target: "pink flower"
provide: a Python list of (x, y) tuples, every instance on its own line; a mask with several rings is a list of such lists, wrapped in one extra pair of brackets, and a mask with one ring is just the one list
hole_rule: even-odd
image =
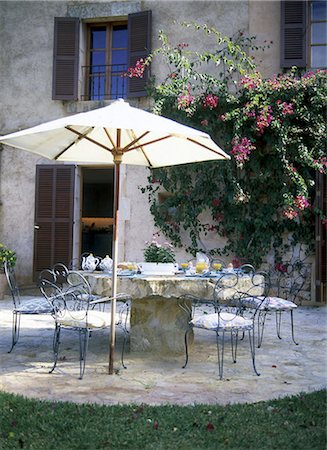
[(288, 207), (282, 212), (283, 216), (290, 220), (294, 220), (298, 215), (298, 214), (292, 207)]
[(204, 98), (203, 100), (203, 104), (204, 108), (208, 108), (211, 110), (217, 107), (218, 105), (218, 98), (216, 95), (212, 94), (207, 94)]
[(233, 146), (233, 147), (230, 153), (235, 157), (236, 161), (242, 165), (246, 160), (248, 160), (251, 153), (255, 148), (255, 147), (252, 143), (248, 138), (244, 137), (240, 141), (239, 138), (234, 138), (232, 142)]
[(189, 94), (183, 94), (179, 95), (177, 101), (178, 105), (178, 109), (183, 110), (184, 110), (190, 106), (194, 101), (194, 97), (188, 93)]
[(286, 273), (287, 271), (287, 266), (281, 263), (276, 263), (275, 268), (278, 271), (282, 273)]
[(184, 42), (182, 42), (181, 44), (180, 42), (177, 46), (177, 49), (182, 50), (182, 49), (187, 47), (190, 45)]
[(226, 120), (226, 116), (224, 115), (220, 115), (219, 118), (221, 121), (225, 121)]
[(206, 127), (207, 125), (208, 127), (208, 120), (206, 119), (204, 119), (201, 121), (201, 125)]
[(185, 94), (180, 94), (177, 99), (177, 105), (178, 109), (182, 110), (186, 110), (194, 101), (194, 96), (191, 95), (190, 90), (190, 86), (188, 86), (187, 89), (187, 93)]
[(256, 73), (248, 75), (245, 75), (242, 79), (241, 77), (240, 83), (243, 87), (249, 90), (257, 88), (262, 82), (262, 80), (259, 73), (256, 72)]
[(256, 121), (256, 128), (260, 135), (264, 133), (264, 129), (269, 126), (273, 118), (272, 113), (271, 115), (272, 110), (270, 106), (268, 105), (260, 111), (260, 113)]
[(291, 164), (290, 163), (287, 167), (289, 170), (295, 173), (297, 173), (297, 169)]
[(314, 164), (316, 169), (321, 173), (326, 173), (327, 171), (327, 157), (321, 157), (320, 159), (316, 160), (313, 161)]
[(144, 61), (145, 60), (141, 59), (137, 61), (134, 67), (129, 67), (125, 76), (127, 76), (130, 78), (142, 78), (145, 70), (145, 66)]
[(309, 201), (308, 200), (305, 196), (301, 195), (299, 195), (295, 198), (294, 203), (294, 204), (298, 209), (303, 210), (309, 207), (310, 205)]
[(284, 102), (281, 102), (278, 104), (282, 109), (281, 113), (283, 116), (290, 115), (294, 114), (294, 105), (291, 103)]
[(212, 200), (212, 206), (216, 207), (220, 205), (221, 201), (219, 198), (216, 198)]

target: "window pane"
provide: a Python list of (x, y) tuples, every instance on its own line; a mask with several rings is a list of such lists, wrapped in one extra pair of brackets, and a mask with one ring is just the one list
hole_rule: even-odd
[(99, 27), (91, 29), (91, 49), (96, 48), (105, 48), (106, 46), (106, 28), (104, 27)]
[(312, 44), (323, 44), (327, 43), (327, 23), (313, 23), (312, 26)]
[(104, 65), (105, 63), (105, 52), (92, 52), (91, 55), (91, 65)]
[(127, 48), (128, 43), (127, 38), (128, 34), (127, 33), (127, 25), (123, 25), (119, 26), (115, 26), (113, 27), (112, 36), (112, 42), (113, 40), (112, 47), (115, 48)]
[(315, 21), (318, 20), (327, 20), (327, 14), (326, 1), (324, 0), (320, 0), (322, 1), (313, 1), (312, 3), (312, 7), (311, 20)]
[(326, 68), (327, 66), (327, 46), (316, 46), (311, 48), (311, 67), (314, 68)]
[(126, 98), (126, 77), (122, 77), (121, 75), (114, 76), (116, 75), (112, 75), (111, 78), (111, 98), (115, 99), (118, 98)]
[(105, 78), (106, 77), (103, 76), (99, 77), (93, 77), (91, 78), (90, 89), (90, 99), (93, 100), (99, 100), (103, 99), (105, 91)]
[(122, 64), (126, 65), (127, 63), (127, 50), (113, 50), (112, 53), (112, 64)]

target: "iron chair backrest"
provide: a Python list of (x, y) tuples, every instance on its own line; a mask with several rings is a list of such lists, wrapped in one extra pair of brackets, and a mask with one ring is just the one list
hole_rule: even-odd
[(54, 297), (51, 300), (54, 308), (55, 316), (59, 318), (65, 317), (70, 319), (76, 324), (80, 321), (86, 320), (86, 325), (89, 309), (92, 309), (93, 306), (91, 302), (92, 298), (90, 285), (82, 274), (76, 271), (69, 271), (67, 277), (67, 287), (61, 291), (59, 295)]
[(58, 287), (63, 288), (67, 283), (67, 279), (69, 271), (69, 269), (62, 263), (57, 263), (53, 266), (52, 271), (53, 272), (55, 279), (55, 283), (56, 283)]
[(44, 296), (46, 298), (50, 301), (54, 298), (53, 297), (57, 296), (61, 294), (62, 290), (61, 286), (58, 285), (55, 273), (52, 269), (45, 269), (40, 272), (38, 280), (38, 286), (41, 292)]
[(9, 262), (5, 260), (4, 265), (4, 270), (7, 281), (15, 308), (16, 308), (20, 305), (21, 301), (19, 289), (16, 279), (15, 271), (13, 266), (11, 266)]
[(262, 302), (264, 302), (268, 295), (270, 290), (270, 279), (269, 274), (263, 271), (257, 271), (249, 264), (242, 266), (242, 269), (236, 272), (227, 272), (223, 273), (216, 283), (214, 290), (214, 297), (215, 307), (217, 311), (223, 310), (227, 310), (236, 314), (243, 314), (244, 311), (245, 299), (248, 304), (252, 297), (254, 307), (252, 312), (248, 313), (248, 315), (254, 316), (260, 307)]
[(271, 276), (273, 280), (272, 283), (272, 290), (271, 295), (277, 295), (277, 296), (296, 303), (296, 300), (301, 292), (303, 291), (309, 274), (309, 269), (307, 264), (299, 260), (297, 260), (292, 263), (279, 264), (275, 266), (272, 272)]

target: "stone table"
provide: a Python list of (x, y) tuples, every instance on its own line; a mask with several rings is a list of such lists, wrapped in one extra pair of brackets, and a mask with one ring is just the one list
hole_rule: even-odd
[[(117, 292), (123, 292), (129, 294), (132, 298), (130, 324), (131, 351), (144, 351), (179, 354), (184, 352), (184, 338), (189, 318), (181, 308), (179, 297), (188, 293), (201, 298), (212, 299), (213, 291), (217, 278), (203, 277), (189, 277), (181, 275), (169, 276), (149, 276), (136, 275), (132, 276), (118, 276), (118, 287)], [(111, 276), (100, 272), (84, 273), (90, 284), (94, 294), (111, 296)], [(251, 286), (251, 279), (248, 275), (239, 278), (237, 286), (238, 290), (245, 290)], [(230, 296), (235, 292), (235, 288), (229, 288), (224, 291), (224, 296)], [(193, 333), (189, 332), (189, 344), (193, 343)], [(187, 301), (190, 308), (192, 301)]]

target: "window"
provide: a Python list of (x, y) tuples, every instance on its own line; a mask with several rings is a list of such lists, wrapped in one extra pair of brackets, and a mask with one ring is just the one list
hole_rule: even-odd
[(326, 0), (314, 0), (309, 2), (304, 0), (299, 1), (295, 0), (288, 1), (282, 0), (281, 5), (281, 67), (287, 69), (294, 66), (304, 69), (308, 67), (317, 68), (325, 68), (327, 65), (327, 5)]
[(120, 22), (96, 23), (88, 24), (86, 59), (79, 62), (80, 50), (80, 34), (81, 20), (77, 17), (54, 17), (54, 46), (53, 69), (53, 91), (52, 96), (53, 100), (104, 100), (115, 99), (119, 97), (140, 97), (146, 95), (146, 86), (149, 75), (148, 69), (145, 70), (143, 78), (130, 78), (122, 76), (129, 66), (134, 66), (137, 60), (146, 58), (151, 50), (151, 41), (152, 15), (151, 11), (144, 11), (126, 15), (126, 20)]
[(320, 0), (311, 2), (310, 15), (311, 22), (310, 25), (311, 36), (310, 37), (310, 54), (311, 58), (310, 65), (313, 68), (323, 68), (327, 67), (327, 4), (325, 0)]
[(91, 25), (88, 30), (88, 35), (87, 56), (88, 64), (83, 67), (83, 77), (85, 85), (85, 89), (84, 100), (96, 100), (125, 98), (127, 94), (125, 73), (127, 69), (128, 57), (128, 34), (127, 23), (118, 23), (120, 24)]

